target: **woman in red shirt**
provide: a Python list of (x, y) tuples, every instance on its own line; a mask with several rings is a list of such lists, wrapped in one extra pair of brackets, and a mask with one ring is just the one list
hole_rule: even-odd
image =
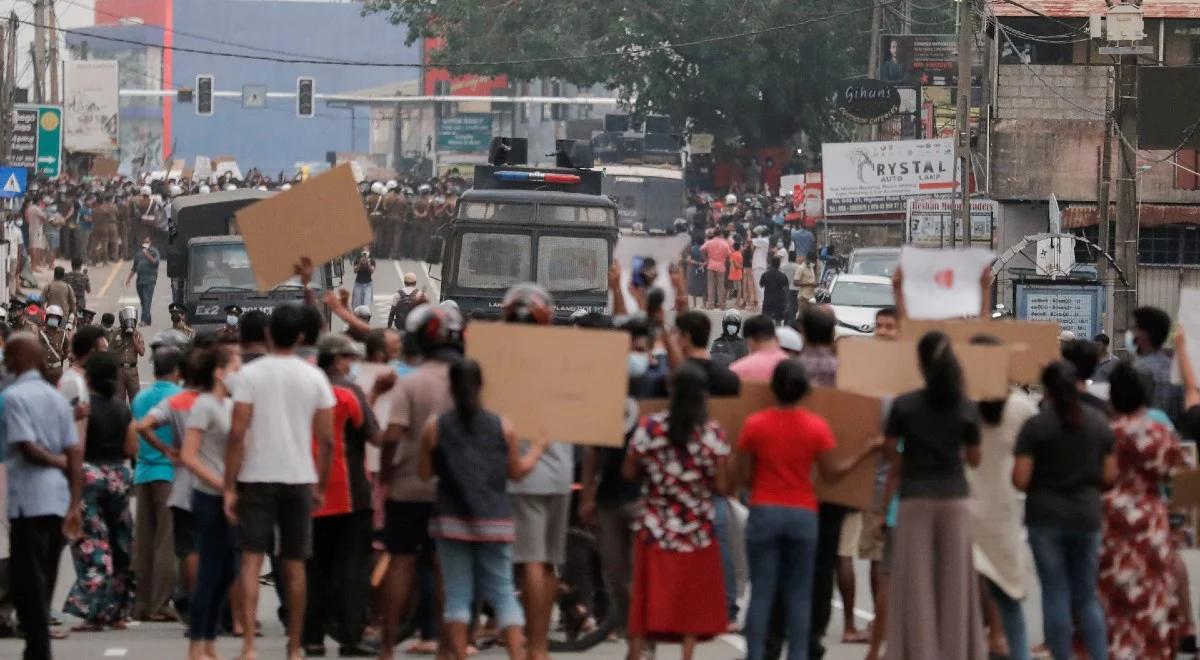
[(818, 464), (824, 478), (835, 481), (883, 445), (881, 441), (872, 444), (857, 455), (838, 460), (831, 455), (836, 441), (826, 420), (798, 405), (811, 389), (804, 365), (794, 360), (785, 360), (776, 365), (770, 384), (778, 406), (747, 417), (738, 442), (738, 467), (742, 483), (750, 487), (750, 513), (746, 534), (751, 593), (745, 628), (749, 660), (762, 660), (771, 612), (778, 590), (786, 607), (788, 660), (808, 657), (813, 574), (818, 535), (817, 498), (811, 476), (813, 463)]

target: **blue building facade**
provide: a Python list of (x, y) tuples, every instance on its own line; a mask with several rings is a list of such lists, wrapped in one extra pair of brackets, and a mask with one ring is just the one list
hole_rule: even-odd
[[(87, 40), (89, 57), (120, 60), (122, 88), (161, 89), (193, 88), (197, 75), (213, 75), (213, 90), (239, 92), (247, 85), (265, 86), (269, 93), (295, 93), (297, 77), (314, 77), (317, 93), (349, 93), (420, 79), (419, 67), (356, 66), (321, 63), (300, 63), (296, 60), (315, 60), (415, 64), (421, 61), (419, 45), (405, 45), (406, 28), (391, 24), (383, 14), (362, 15), (362, 3), (265, 0), (164, 0), (150, 4), (133, 0), (96, 0), (97, 26), (69, 36), (67, 44), (77, 51), (79, 43)], [(315, 118), (297, 118), (294, 98), (268, 98), (265, 109), (243, 108), (241, 98), (214, 98), (213, 116), (198, 116), (191, 104), (180, 104), (173, 99), (124, 98), (121, 102), (122, 164), (134, 163), (134, 169), (152, 169), (150, 163), (139, 165), (135, 161), (157, 151), (159, 164), (167, 155), (193, 163), (195, 156), (235, 156), (243, 171), (256, 166), (266, 175), (294, 173), (296, 162), (324, 161), (327, 151), (369, 152), (369, 113), (366, 108), (329, 107), (323, 100), (315, 102)], [(104, 40), (111, 36), (148, 43), (144, 46)], [(128, 20), (113, 22), (117, 14), (141, 21), (131, 26)]]

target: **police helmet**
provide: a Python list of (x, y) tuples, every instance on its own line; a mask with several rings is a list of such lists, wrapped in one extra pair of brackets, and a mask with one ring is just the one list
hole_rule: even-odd
[(370, 189), (371, 193), (378, 195), (382, 195), (386, 192), (386, 188), (384, 184), (377, 181), (372, 183)]
[(424, 303), (414, 308), (408, 315), (405, 321), (405, 330), (421, 355), (430, 355), (440, 349), (462, 350), (464, 321), (458, 310), (428, 303)]
[(182, 349), (187, 346), (190, 342), (186, 335), (176, 330), (171, 329), (167, 329), (159, 332), (151, 339), (150, 346), (152, 350), (169, 347)]

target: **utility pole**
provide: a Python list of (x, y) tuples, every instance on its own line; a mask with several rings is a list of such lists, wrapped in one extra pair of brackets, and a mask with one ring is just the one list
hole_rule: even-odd
[[(873, 0), (873, 7), (870, 32), (869, 55), (866, 74), (866, 78), (871, 79), (876, 78), (879, 74), (881, 54), (881, 36), (884, 8), (881, 0)], [(873, 124), (869, 126), (859, 126), (858, 131), (859, 139), (866, 140), (876, 140), (879, 136), (879, 124)]]
[(56, 13), (53, 0), (47, 0), (49, 4), (49, 29), (46, 34), (49, 45), (49, 81), (50, 87), (48, 95), (51, 104), (56, 104), (60, 103), (60, 89), (59, 85), (60, 65), (58, 44), (59, 42), (57, 26)]
[(4, 83), (0, 90), (0, 96), (3, 100), (5, 110), (0, 117), (1, 134), (3, 142), (0, 146), (0, 152), (5, 163), (9, 163), (12, 128), (12, 116), (16, 79), (16, 60), (17, 50), (16, 46), (17, 38), (18, 20), (15, 12), (11, 12), (8, 21), (4, 58)]
[(34, 76), (34, 84), (33, 97), (35, 103), (42, 103), (45, 99), (43, 92), (43, 84), (45, 73), (46, 54), (45, 49), (45, 40), (46, 13), (45, 0), (34, 0), (34, 20), (35, 24), (34, 37), (31, 47), (31, 51)]
[(1121, 336), (1127, 328), (1131, 315), (1137, 304), (1138, 274), (1138, 250), (1140, 222), (1139, 203), (1137, 187), (1137, 152), (1138, 144), (1137, 123), (1138, 119), (1137, 96), (1138, 63), (1136, 55), (1121, 55), (1116, 87), (1117, 133), (1121, 136), (1116, 187), (1115, 262), (1125, 277), (1126, 285), (1114, 287), (1114, 336)]
[[(1112, 146), (1114, 115), (1114, 89), (1115, 81), (1109, 82), (1112, 77), (1112, 69), (1106, 78), (1105, 117), (1105, 126), (1102, 143), (1100, 150), (1097, 199), (1099, 238), (1100, 250), (1109, 253), (1111, 240), (1110, 211), (1109, 207), (1112, 163)], [(1108, 258), (1099, 258), (1097, 262), (1100, 280), (1105, 283), (1110, 275)]]
[[(958, 155), (959, 168), (961, 175), (960, 185), (961, 215), (965, 243), (968, 248), (971, 244), (970, 194), (969, 190), (971, 167), (970, 120), (971, 86), (974, 9), (972, 0), (958, 0), (958, 70), (957, 93)], [(956, 241), (957, 233), (952, 224), (952, 248)]]

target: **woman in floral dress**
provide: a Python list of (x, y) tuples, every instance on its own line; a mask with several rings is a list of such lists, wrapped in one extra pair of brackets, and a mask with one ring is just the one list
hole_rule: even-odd
[(1150, 660), (1174, 658), (1181, 631), (1175, 576), (1172, 568), (1176, 561), (1176, 548), (1172, 542), (1163, 487), (1176, 472), (1190, 468), (1192, 461), (1183, 451), (1173, 430), (1147, 416), (1148, 392), (1139, 374), (1130, 363), (1122, 363), (1111, 374), (1111, 400), (1117, 416), (1113, 423), (1119, 477), (1114, 486), (1104, 496), (1104, 534), (1100, 560), (1099, 589), (1107, 620), (1110, 643), (1110, 657), (1114, 660)]
[(126, 459), (136, 454), (137, 440), (130, 411), (126, 404), (115, 397), (119, 365), (110, 353), (98, 353), (89, 358), (85, 371), (91, 393), (86, 439), (84, 443), (82, 536), (72, 542), (71, 549), (77, 578), (67, 597), (64, 612), (83, 620), (76, 631), (101, 631), (106, 627), (123, 628), (131, 607), (134, 584), (132, 570), (132, 534), (133, 526), (129, 496), (133, 475)]
[(631, 604), (627, 631), (629, 643), (627, 658), (635, 660), (642, 658), (645, 640), (678, 641), (683, 643), (682, 659), (691, 660), (696, 643), (724, 633), (727, 627), (724, 578), (714, 524), (715, 499), (728, 487), (727, 458), (730, 451), (719, 424), (708, 419), (706, 410), (707, 378), (698, 368), (688, 365), (678, 370), (673, 381), (670, 410), (643, 418), (631, 441), (621, 471), (626, 480), (643, 480), (645, 499), (634, 523), (635, 537)]

